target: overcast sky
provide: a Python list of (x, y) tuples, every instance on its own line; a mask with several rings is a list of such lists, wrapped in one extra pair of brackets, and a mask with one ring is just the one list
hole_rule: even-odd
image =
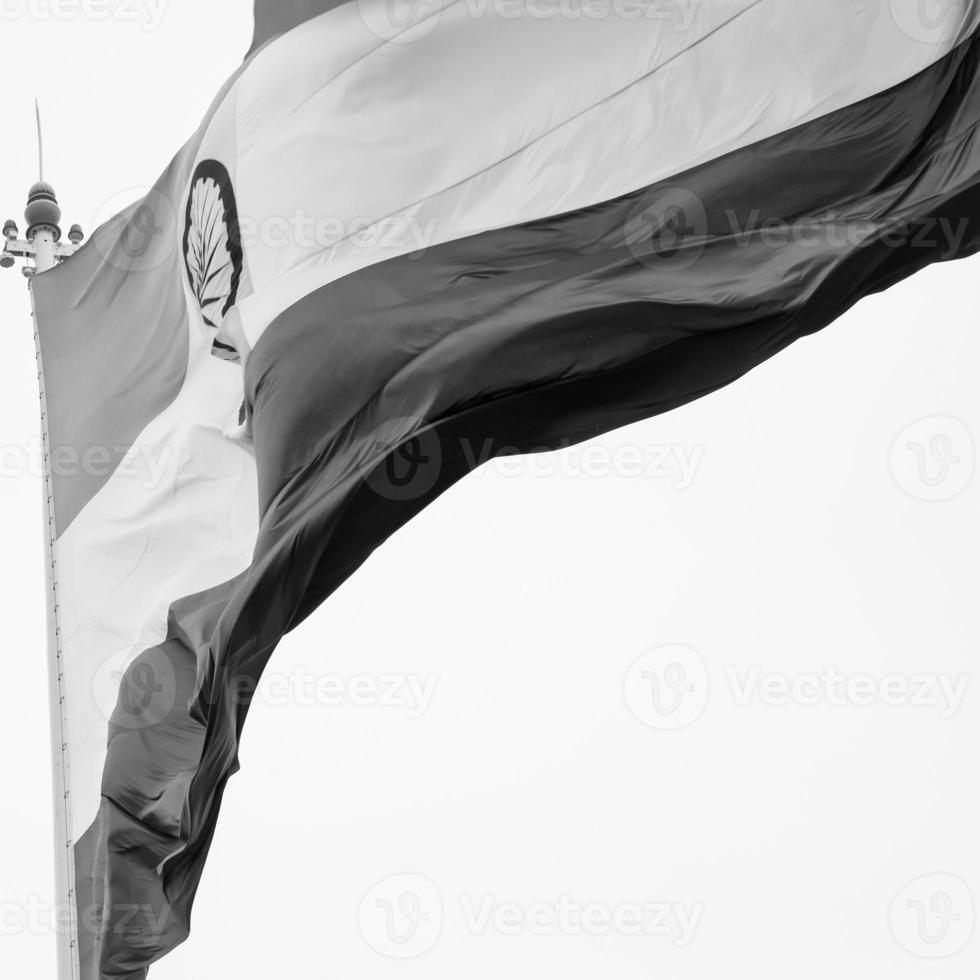
[[(152, 973), (153, 980), (235, 978), (440, 978), (550, 975), (625, 980), (701, 980), (748, 972), (758, 980), (844, 976), (975, 978), (980, 958), (969, 892), (980, 888), (978, 769), (980, 694), (972, 684), (980, 637), (975, 609), (980, 581), (980, 484), (973, 471), (980, 423), (977, 258), (930, 270), (860, 307), (721, 394), (573, 450), (478, 471), (399, 534), (280, 649), (244, 739), (241, 773), (232, 781), (188, 944)], [(0, 217), (22, 218), (27, 189), (37, 176), (32, 98), (40, 97), (45, 123), (47, 179), (56, 187), (66, 220), (87, 229), (142, 195), (188, 136), (250, 43), (251, 13), (246, 0), (0, 1), (3, 75)], [(0, 684), (3, 790), (0, 799), (0, 977), (54, 977), (54, 941), (45, 914), (54, 896), (36, 374), (26, 284), (15, 269), (0, 274), (0, 523), (4, 683)], [(642, 680), (677, 659), (699, 690), (689, 717), (669, 731), (641, 702)], [(936, 922), (920, 933), (914, 908), (945, 892), (961, 917), (939, 939)], [(418, 899), (417, 936), (399, 949), (373, 918), (379, 910), (413, 919), (405, 895)], [(624, 924), (635, 911), (645, 928)]]

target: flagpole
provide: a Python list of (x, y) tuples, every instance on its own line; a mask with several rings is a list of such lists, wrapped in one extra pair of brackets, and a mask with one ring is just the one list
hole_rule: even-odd
[(77, 911), (75, 906), (73, 833), (72, 829), (66, 710), (59, 610), (55, 545), (56, 534), (51, 473), (51, 451), (48, 424), (46, 396), (32, 276), (28, 283), (37, 363), (42, 435), (44, 483), (42, 487), (44, 510), (45, 567), (47, 606), (47, 645), (54, 809), (54, 834), (56, 890), (56, 937), (59, 980), (75, 980), (79, 977)]
[(38, 374), (44, 467), (43, 500), (45, 523), (47, 643), (54, 808), (56, 899), (54, 916), (59, 980), (79, 980), (78, 920), (75, 897), (68, 737), (56, 566), (56, 528), (51, 467), (51, 454), (46, 397), (34, 288), (34, 275), (49, 271), (75, 253), (84, 237), (78, 224), (71, 227), (68, 243), (61, 243), (61, 213), (53, 187), (43, 181), (43, 151), (40, 111), (36, 105), (37, 114), (40, 180), (30, 189), (25, 216), (27, 231), (24, 239), (20, 239), (16, 223), (8, 219), (3, 228), (3, 247), (0, 251), (0, 268), (10, 269), (20, 258), (34, 263), (23, 266), (22, 272), (28, 281)]

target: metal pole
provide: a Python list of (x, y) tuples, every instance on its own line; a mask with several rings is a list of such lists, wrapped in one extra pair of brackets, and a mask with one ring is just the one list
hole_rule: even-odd
[(79, 975), (73, 841), (70, 784), (70, 769), (59, 610), (56, 556), (56, 530), (51, 472), (51, 452), (42, 359), (32, 279), (29, 285), (37, 362), (44, 464), (43, 501), (47, 596), (47, 661), (49, 684), (54, 810), (54, 832), (56, 887), (56, 936), (59, 980), (76, 980)]
[(3, 243), (0, 252), (0, 268), (11, 269), (19, 259), (35, 263), (24, 267), (23, 272), (28, 279), (37, 364), (44, 462), (43, 509), (45, 524), (47, 619), (47, 665), (49, 684), (54, 809), (56, 892), (56, 937), (59, 980), (79, 980), (78, 911), (76, 904), (73, 825), (71, 808), (69, 738), (66, 708), (65, 667), (62, 654), (57, 569), (57, 538), (51, 465), (52, 456), (42, 356), (35, 301), (34, 276), (51, 270), (74, 254), (84, 238), (81, 228), (75, 224), (70, 231), (68, 244), (61, 241), (61, 213), (54, 189), (43, 181), (43, 147), (39, 107), (37, 111), (40, 179), (30, 190), (25, 216), (27, 227), (25, 238), (21, 239), (15, 222), (8, 220), (3, 227)]
[(56, 247), (57, 243), (54, 232), (48, 227), (42, 227), (35, 231), (33, 243), (35, 251), (35, 266), (37, 274), (48, 271), (56, 265)]

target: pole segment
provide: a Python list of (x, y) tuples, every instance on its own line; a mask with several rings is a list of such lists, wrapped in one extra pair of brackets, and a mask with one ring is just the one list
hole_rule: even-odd
[(42, 357), (36, 310), (34, 276), (51, 270), (74, 254), (84, 237), (80, 226), (71, 226), (68, 243), (61, 243), (61, 211), (53, 188), (43, 180), (43, 150), (39, 109), (37, 109), (39, 152), (39, 180), (30, 190), (25, 216), (27, 230), (24, 239), (20, 239), (17, 224), (9, 219), (3, 226), (3, 246), (0, 250), (0, 268), (10, 269), (21, 259), (34, 262), (21, 270), (28, 280), (37, 365), (44, 463), (43, 500), (47, 610), (47, 664), (49, 687), (53, 786), (56, 889), (55, 929), (59, 980), (80, 980), (78, 937), (78, 910), (76, 905), (73, 828), (71, 808), (69, 738), (66, 704), (65, 676), (60, 625), (57, 568), (57, 530), (55, 517), (51, 462), (52, 458)]
[(51, 450), (42, 359), (33, 284), (31, 279), (29, 285), (37, 362), (44, 466), (43, 501), (47, 606), (47, 666), (48, 670), (52, 758), (56, 892), (56, 937), (59, 980), (79, 980), (78, 948), (78, 918), (75, 899), (74, 849), (71, 810), (70, 767), (60, 623), (56, 555), (56, 529), (51, 471)]

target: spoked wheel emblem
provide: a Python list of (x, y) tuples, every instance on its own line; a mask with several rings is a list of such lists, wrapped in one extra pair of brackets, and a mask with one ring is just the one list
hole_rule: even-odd
[(230, 360), (238, 360), (238, 352), (222, 338), (220, 331), (225, 316), (236, 303), (243, 270), (243, 259), (237, 203), (229, 172), (225, 166), (216, 160), (205, 160), (200, 163), (193, 175), (187, 202), (183, 252), (191, 290), (197, 300), (205, 324), (215, 329), (217, 336), (213, 343), (213, 354)]

